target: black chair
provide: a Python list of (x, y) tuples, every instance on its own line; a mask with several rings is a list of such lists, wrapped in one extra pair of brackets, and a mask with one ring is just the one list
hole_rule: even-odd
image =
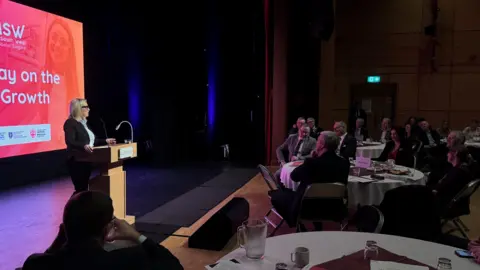
[(468, 238), (467, 234), (469, 231), (468, 227), (461, 221), (460, 217), (465, 215), (469, 215), (470, 211), (469, 207), (464, 207), (465, 204), (468, 203), (471, 196), (477, 190), (480, 185), (480, 179), (475, 179), (477, 180), (472, 181), (461, 191), (454, 197), (447, 207), (442, 217), (443, 220), (442, 227), (446, 225), (450, 220), (454, 225), (456, 227), (446, 232), (446, 234), (450, 234), (458, 230), (463, 237)]
[[(303, 223), (306, 222), (314, 222), (333, 221), (339, 223), (342, 231), (348, 226), (348, 222), (345, 222), (348, 215), (347, 201), (345, 196), (347, 188), (343, 183), (314, 183), (307, 187), (302, 198), (299, 208), (297, 220), (297, 232), (302, 231)], [(304, 209), (306, 202), (315, 205), (315, 212), (307, 211), (309, 209)], [(341, 205), (335, 203), (335, 206), (341, 206), (332, 208), (330, 206), (326, 206), (330, 202), (341, 202)]]
[[(262, 176), (264, 179), (266, 183), (269, 188), (268, 195), (271, 200), (271, 193), (276, 190), (282, 190), (283, 188), (275, 179), (274, 175), (270, 172), (270, 170), (263, 165), (259, 164), (258, 167)], [(265, 216), (265, 220), (274, 228), (272, 232), (271, 232), (269, 236), (273, 236), (276, 232), (279, 227), (283, 224), (284, 220), (284, 218), (277, 212), (273, 206), (272, 207)], [(279, 219), (280, 217), (280, 222), (277, 224), (270, 218), (269, 217), (272, 213), (276, 215)]]
[(369, 206), (363, 206), (359, 208), (350, 222), (351, 224), (356, 225), (357, 231), (361, 232), (374, 233), (381, 233), (384, 223), (384, 215), (377, 207), (368, 205)]

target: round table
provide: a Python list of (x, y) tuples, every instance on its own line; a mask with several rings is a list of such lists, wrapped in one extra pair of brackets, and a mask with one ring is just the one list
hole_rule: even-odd
[[(348, 199), (350, 207), (355, 207), (358, 205), (379, 205), (383, 199), (384, 196), (387, 191), (401, 186), (414, 184), (419, 185), (425, 185), (427, 180), (424, 174), (420, 171), (400, 166), (395, 166), (396, 169), (405, 170), (410, 170), (414, 172), (413, 175), (408, 177), (411, 181), (388, 179), (391, 176), (387, 174), (385, 180), (371, 182), (365, 183), (369, 177), (361, 177), (350, 175), (348, 179)], [(284, 186), (295, 191), (300, 183), (291, 180), (290, 176), (291, 172), (298, 166), (294, 166), (294, 162), (291, 162), (284, 165), (281, 170), (280, 179)], [(401, 178), (407, 178), (406, 176)]]
[(385, 144), (381, 143), (370, 143), (364, 142), (365, 146), (357, 146), (356, 155), (357, 157), (374, 158), (378, 158), (381, 154), (385, 148)]
[(470, 140), (465, 142), (465, 146), (469, 147), (480, 148), (480, 142), (476, 141), (472, 141)]
[(223, 257), (222, 260), (227, 260), (236, 259), (241, 263), (242, 269), (261, 270), (270, 270), (275, 269), (275, 264), (279, 262), (287, 263), (292, 270), (293, 265), (290, 261), (290, 255), (296, 247), (305, 247), (309, 249), (310, 253), (310, 264), (303, 269), (307, 270), (312, 266), (327, 262), (355, 252), (364, 249), (366, 241), (371, 240), (376, 241), (378, 246), (391, 252), (417, 261), (431, 266), (436, 269), (438, 258), (442, 257), (449, 258), (452, 263), (452, 268), (465, 270), (476, 269), (480, 269), (479, 265), (470, 260), (457, 257), (454, 253), (456, 248), (425, 241), (389, 235), (352, 232), (342, 232), (325, 231), (321, 232), (310, 232), (290, 234), (267, 238), (264, 259), (256, 261), (247, 259), (245, 255), (245, 250), (239, 248)]

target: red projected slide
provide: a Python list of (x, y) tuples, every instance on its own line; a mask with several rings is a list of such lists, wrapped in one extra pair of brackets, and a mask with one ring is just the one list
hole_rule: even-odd
[(65, 148), (63, 128), (63, 124), (68, 115), (69, 101), (74, 98), (84, 96), (84, 77), (82, 24), (78, 22), (5, 0), (0, 0), (0, 158), (61, 149)]

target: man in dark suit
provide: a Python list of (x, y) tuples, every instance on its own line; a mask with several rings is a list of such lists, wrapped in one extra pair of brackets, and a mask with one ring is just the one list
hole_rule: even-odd
[(335, 122), (334, 126), (334, 130), (337, 136), (340, 138), (340, 142), (336, 153), (348, 160), (349, 158), (353, 158), (356, 156), (356, 152), (357, 142), (355, 138), (347, 133), (346, 132), (347, 128), (345, 123), (341, 121), (337, 122)]
[(360, 118), (359, 117), (356, 121), (355, 128), (352, 133), (357, 140), (359, 140), (361, 139), (362, 141), (368, 138), (369, 138), (368, 130), (367, 129), (364, 124), (365, 123), (364, 119)]
[(307, 120), (307, 125), (309, 126), (310, 130), (310, 136), (314, 138), (315, 139), (317, 139), (320, 134), (320, 133), (324, 130), (316, 126), (315, 121), (315, 119), (311, 117), (310, 116)]
[[(347, 184), (350, 164), (347, 160), (339, 156), (335, 153), (339, 144), (339, 139), (334, 132), (328, 131), (324, 131), (319, 136), (314, 153), (314, 158), (307, 159), (304, 164), (295, 169), (291, 174), (291, 179), (296, 182), (301, 182), (297, 191), (285, 190), (276, 191), (271, 194), (272, 203), (275, 208), (291, 227), (295, 227), (300, 202), (307, 187), (313, 183), (332, 183), (336, 182), (340, 183)], [(325, 206), (320, 209), (316, 206), (320, 205), (315, 201), (315, 209), (307, 205), (302, 206), (302, 213), (307, 213), (314, 210), (314, 212), (324, 214), (334, 213), (338, 212), (339, 207), (343, 207), (343, 201), (333, 200), (324, 201)], [(321, 228), (320, 224), (316, 224), (317, 229)]]
[(434, 148), (440, 145), (440, 136), (436, 130), (432, 129), (430, 125), (426, 120), (422, 119), (421, 119), (419, 123), (419, 125), (421, 129), (421, 131), (419, 135), (419, 139), (423, 142), (423, 147), (427, 149), (432, 148)]
[(366, 110), (363, 110), (360, 102), (356, 101), (357, 102), (354, 102), (350, 108), (349, 113), (348, 124), (350, 127), (354, 127), (357, 119), (359, 118), (364, 119), (365, 122), (364, 125), (367, 126), (367, 115), (365, 111)]
[[(73, 270), (136, 269), (183, 269), (177, 258), (172, 255), (167, 249), (147, 238), (139, 233), (125, 221), (117, 219), (113, 216), (113, 206), (110, 197), (100, 192), (84, 191), (73, 196), (66, 204), (63, 217), (63, 224), (55, 242), (44, 254), (33, 254), (24, 263), (23, 270), (47, 269), (52, 270), (69, 269)], [(137, 244), (133, 247), (123, 248), (108, 252), (104, 250), (105, 241), (126, 240)], [(61, 240), (66, 240), (66, 244), (60, 244)]]

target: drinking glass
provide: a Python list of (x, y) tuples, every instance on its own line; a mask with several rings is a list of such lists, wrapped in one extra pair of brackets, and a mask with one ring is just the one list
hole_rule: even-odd
[(355, 167), (352, 169), (354, 176), (360, 176), (360, 174), (361, 168), (357, 167)]
[(375, 241), (369, 240), (368, 242), (367, 240), (364, 250), (364, 260), (375, 260), (378, 256), (379, 251), (378, 250), (377, 242)]
[(245, 221), (238, 229), (237, 232), (237, 238), (239, 243), (241, 247), (245, 249), (247, 258), (253, 259), (257, 260), (263, 258), (265, 251), (265, 246), (267, 231), (267, 222), (263, 219), (254, 219)]
[(437, 270), (443, 270), (452, 269), (451, 260), (447, 258), (439, 258), (438, 261), (437, 266)]
[(394, 169), (395, 165), (395, 160), (393, 159), (388, 159), (387, 162), (387, 167), (389, 170)]

